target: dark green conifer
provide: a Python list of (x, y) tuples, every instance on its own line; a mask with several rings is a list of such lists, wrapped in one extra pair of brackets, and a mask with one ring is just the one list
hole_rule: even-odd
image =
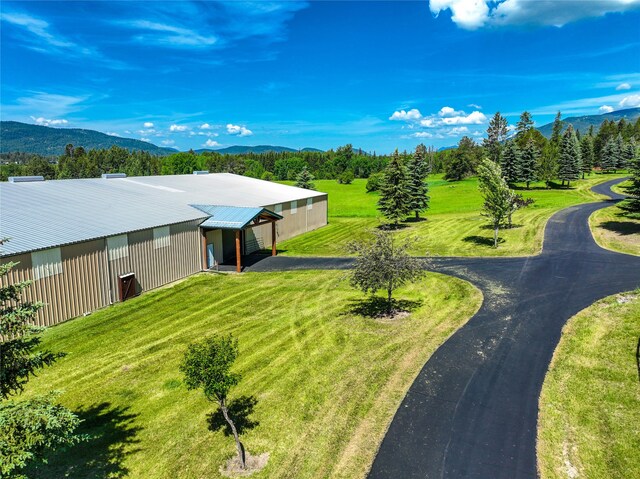
[(571, 181), (579, 179), (581, 168), (580, 145), (575, 134), (575, 132), (572, 125), (569, 125), (562, 138), (560, 150), (558, 176), (562, 183), (567, 182), (567, 186), (569, 186)]
[(410, 199), (410, 210), (415, 213), (415, 218), (419, 219), (420, 212), (428, 209), (429, 205), (428, 185), (426, 181), (428, 175), (430, 171), (429, 165), (427, 159), (427, 149), (422, 143), (416, 147), (414, 154), (408, 159), (407, 166), (408, 182), (407, 186)]
[(384, 172), (382, 183), (380, 189), (380, 196), (378, 202), (378, 210), (388, 219), (397, 225), (401, 219), (404, 219), (411, 211), (410, 195), (408, 189), (408, 184), (406, 168), (402, 163), (397, 148), (391, 158)]

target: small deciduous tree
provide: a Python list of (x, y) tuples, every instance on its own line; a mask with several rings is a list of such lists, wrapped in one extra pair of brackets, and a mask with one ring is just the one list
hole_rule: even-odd
[(217, 403), (234, 436), (239, 461), (242, 469), (246, 468), (245, 450), (241, 442), (234, 422), (230, 416), (227, 405), (227, 399), (230, 389), (239, 383), (241, 376), (237, 373), (232, 372), (231, 368), (238, 355), (238, 344), (236, 339), (230, 335), (223, 337), (214, 336), (189, 345), (180, 367), (181, 372), (185, 375), (185, 384), (189, 390), (202, 389), (207, 399)]
[(351, 184), (355, 178), (354, 174), (352, 170), (345, 170), (345, 171), (341, 173), (338, 177), (337, 182), (340, 184)]
[(392, 221), (397, 225), (401, 219), (406, 218), (410, 211), (410, 197), (407, 185), (407, 174), (406, 169), (401, 160), (397, 149), (392, 156), (385, 170), (380, 188), (380, 196), (378, 202), (378, 210), (388, 219)]
[(410, 256), (407, 252), (411, 244), (409, 239), (400, 244), (396, 244), (393, 233), (388, 231), (375, 231), (373, 240), (349, 243), (349, 251), (356, 255), (355, 264), (350, 277), (350, 285), (366, 293), (375, 294), (379, 289), (387, 292), (387, 310), (388, 314), (393, 314), (393, 292), (406, 283), (415, 281), (424, 276), (427, 263), (425, 259)]
[(428, 185), (426, 180), (430, 170), (427, 160), (427, 149), (422, 143), (416, 147), (415, 153), (409, 159), (407, 165), (408, 180), (409, 206), (410, 210), (414, 212), (416, 220), (419, 219), (420, 212), (428, 209), (429, 205)]
[(372, 173), (367, 180), (366, 187), (366, 191), (369, 192), (377, 191), (379, 190), (383, 180), (383, 173)]
[(295, 186), (301, 188), (312, 190), (314, 190), (315, 186), (313, 182), (314, 177), (308, 170), (307, 166), (302, 167), (304, 168), (297, 174)]
[(483, 216), (487, 217), (494, 230), (494, 247), (498, 248), (498, 236), (500, 227), (513, 211), (514, 205), (513, 195), (502, 175), (501, 167), (494, 162), (488, 159), (484, 159), (480, 164), (478, 168), (479, 188), (484, 197), (483, 210)]

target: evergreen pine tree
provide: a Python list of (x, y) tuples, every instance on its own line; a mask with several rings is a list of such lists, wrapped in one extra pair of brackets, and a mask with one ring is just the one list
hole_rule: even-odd
[(508, 140), (505, 145), (501, 156), (501, 160), (500, 164), (503, 176), (508, 183), (514, 183), (520, 180), (520, 174), (521, 154), (516, 141)]
[(561, 118), (561, 113), (559, 110), (553, 122), (552, 133), (549, 141), (557, 147), (559, 147), (561, 141), (562, 133), (563, 126)]
[(380, 189), (380, 196), (378, 202), (378, 209), (387, 219), (392, 220), (396, 226), (401, 219), (405, 218), (411, 211), (410, 197), (408, 189), (408, 185), (406, 167), (402, 164), (397, 148), (391, 158), (385, 170)]
[(615, 169), (624, 169), (626, 165), (626, 145), (623, 138), (620, 132), (616, 137), (615, 142), (616, 147), (615, 150), (617, 154), (616, 158)]
[(558, 149), (549, 142), (545, 147), (541, 155), (537, 168), (537, 176), (540, 181), (544, 181), (547, 188), (550, 188), (552, 180), (556, 179), (558, 172)]
[(499, 163), (502, 149), (502, 144), (507, 136), (507, 119), (501, 116), (500, 112), (496, 112), (490, 121), (487, 131), (487, 138), (483, 140), (483, 146), (487, 152), (489, 158), (494, 162)]
[(420, 212), (428, 209), (430, 199), (428, 195), (428, 186), (426, 179), (430, 171), (429, 165), (427, 161), (427, 149), (422, 143), (416, 147), (414, 154), (408, 159), (407, 166), (408, 181), (407, 186), (410, 199), (410, 210), (415, 212), (415, 218), (419, 219)]
[(615, 169), (617, 161), (616, 142), (611, 138), (609, 138), (604, 145), (602, 149), (600, 162), (602, 170), (607, 172)]
[(315, 186), (313, 182), (314, 177), (308, 170), (305, 165), (297, 176), (295, 186), (301, 188), (312, 190), (314, 190)]
[(564, 186), (564, 182), (567, 181), (567, 186), (569, 186), (571, 181), (579, 179), (581, 167), (580, 146), (576, 136), (572, 125), (569, 126), (563, 135), (560, 147), (559, 165), (558, 176)]
[(534, 141), (530, 138), (527, 142), (521, 154), (520, 167), (520, 181), (526, 182), (526, 188), (529, 189), (530, 183), (537, 180), (537, 176), (536, 172), (538, 160), (540, 154)]
[(528, 132), (533, 128), (534, 123), (532, 119), (531, 115), (528, 111), (524, 111), (520, 116), (520, 118), (516, 125), (516, 140), (520, 148), (523, 148), (526, 141), (526, 137)]
[(631, 174), (631, 187), (626, 188), (625, 192), (629, 197), (618, 206), (629, 213), (636, 214), (640, 214), (640, 149), (635, 147), (633, 159), (628, 163), (628, 167)]
[(594, 165), (594, 150), (593, 137), (589, 135), (585, 135), (582, 139), (580, 143), (580, 149), (582, 161), (582, 178), (584, 179), (586, 174), (590, 174)]

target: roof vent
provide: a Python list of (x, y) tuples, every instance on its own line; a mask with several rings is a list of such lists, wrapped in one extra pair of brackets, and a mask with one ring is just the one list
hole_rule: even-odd
[(207, 170), (199, 170), (197, 171), (193, 171), (193, 175), (205, 175), (209, 174), (209, 171)]
[(101, 175), (102, 178), (105, 179), (126, 178), (128, 176), (124, 173), (106, 173)]
[(12, 183), (33, 182), (44, 181), (44, 177), (42, 176), (17, 176), (13, 177), (8, 177), (8, 181)]

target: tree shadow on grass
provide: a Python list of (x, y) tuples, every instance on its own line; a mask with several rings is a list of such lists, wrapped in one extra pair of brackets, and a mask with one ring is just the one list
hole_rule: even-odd
[[(362, 299), (352, 299), (348, 308), (346, 314), (355, 315), (371, 318), (383, 318), (389, 316), (389, 304), (386, 298), (375, 296), (370, 296)], [(405, 312), (412, 312), (423, 304), (423, 301), (419, 300), (416, 301), (412, 300), (393, 299), (391, 307), (392, 313)]]
[(605, 229), (616, 233), (620, 235), (625, 235), (640, 234), (640, 224), (635, 222), (627, 221), (606, 221), (599, 224), (599, 226)]
[(428, 221), (429, 220), (425, 217), (421, 217), (417, 218), (414, 216), (412, 217), (410, 217), (404, 220), (404, 223), (416, 223)]
[[(257, 427), (260, 423), (248, 417), (253, 413), (258, 402), (255, 396), (241, 396), (229, 402), (227, 406), (230, 418), (234, 423), (238, 433), (239, 434)], [(218, 408), (216, 411), (207, 415), (208, 429), (213, 432), (223, 429), (225, 436), (231, 436), (232, 432), (230, 427), (224, 417), (222, 411)]]
[[(475, 235), (470, 236), (466, 236), (463, 241), (468, 243), (472, 243), (479, 246), (484, 246), (494, 248), (494, 241), (492, 237), (486, 237)], [(506, 241), (502, 238), (498, 238), (498, 244), (504, 243)]]
[[(525, 225), (513, 223), (509, 226), (510, 225), (503, 225), (500, 230), (506, 230), (522, 228)], [(480, 229), (493, 231), (494, 227), (493, 226), (489, 224), (485, 224), (480, 227)]]
[(384, 231), (395, 231), (404, 229), (409, 227), (409, 225), (402, 223), (395, 224), (393, 223), (384, 223), (386, 224), (381, 224), (375, 227), (378, 229)]
[(82, 421), (76, 433), (89, 437), (86, 441), (65, 449), (58, 450), (47, 457), (48, 463), (30, 467), (25, 471), (27, 477), (52, 479), (57, 478), (113, 479), (127, 476), (129, 471), (124, 464), (125, 457), (140, 450), (130, 446), (139, 442), (136, 436), (143, 428), (135, 424), (138, 414), (131, 413), (129, 407), (118, 406), (114, 407), (109, 403), (103, 402), (75, 412)]

